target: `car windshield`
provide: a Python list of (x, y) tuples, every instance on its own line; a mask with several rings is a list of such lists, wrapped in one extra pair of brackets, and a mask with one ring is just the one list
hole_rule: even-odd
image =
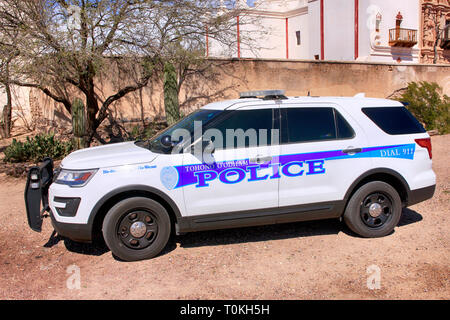
[(172, 134), (175, 130), (182, 129), (186, 130), (191, 133), (191, 136), (193, 136), (194, 129), (194, 125), (195, 121), (200, 121), (203, 126), (209, 122), (223, 112), (222, 110), (215, 110), (201, 109), (193, 112), (178, 122), (159, 133), (156, 136), (149, 140), (149, 148), (152, 152), (163, 153), (167, 152), (167, 148), (163, 147), (161, 144), (161, 138), (165, 136), (172, 136)]

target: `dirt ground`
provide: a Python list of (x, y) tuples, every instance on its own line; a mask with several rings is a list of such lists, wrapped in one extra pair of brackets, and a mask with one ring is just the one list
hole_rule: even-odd
[[(402, 219), (393, 234), (380, 239), (362, 239), (352, 234), (343, 224), (336, 220), (311, 222), (195, 233), (173, 237), (163, 254), (151, 260), (130, 263), (117, 261), (105, 247), (76, 243), (53, 236), (50, 221), (46, 220), (42, 234), (33, 232), (27, 226), (23, 197), (25, 180), (0, 175), (0, 273), (0, 300), (7, 299), (450, 299), (450, 212), (448, 208), (450, 188), (450, 135), (433, 137), (433, 166), (438, 178), (437, 191), (433, 199), (404, 210)], [(369, 289), (367, 282), (380, 275), (379, 289)], [(79, 290), (73, 280), (79, 270)]]

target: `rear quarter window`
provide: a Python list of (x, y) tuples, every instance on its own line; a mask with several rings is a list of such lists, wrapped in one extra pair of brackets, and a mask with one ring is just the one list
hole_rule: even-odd
[(381, 129), (388, 134), (393, 135), (414, 134), (427, 132), (424, 128), (416, 118), (404, 107), (371, 107), (369, 108), (362, 108), (363, 113), (369, 118)]

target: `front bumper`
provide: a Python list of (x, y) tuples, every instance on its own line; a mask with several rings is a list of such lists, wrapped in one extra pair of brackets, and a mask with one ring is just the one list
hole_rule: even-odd
[(68, 238), (74, 241), (81, 242), (92, 242), (92, 225), (88, 224), (82, 224), (64, 223), (56, 221), (52, 212), (51, 211), (50, 215), (53, 226), (55, 230), (60, 236)]

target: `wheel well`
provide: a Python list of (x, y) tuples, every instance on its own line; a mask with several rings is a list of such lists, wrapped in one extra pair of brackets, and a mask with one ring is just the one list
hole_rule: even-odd
[(370, 182), (377, 181), (381, 181), (386, 183), (392, 186), (398, 193), (402, 201), (402, 204), (406, 204), (408, 200), (408, 188), (403, 181), (399, 178), (393, 175), (388, 173), (384, 173), (380, 172), (381, 173), (374, 173), (369, 175), (365, 177), (361, 180), (352, 188), (350, 193), (346, 197), (346, 202), (348, 202), (355, 192), (363, 185)]
[(147, 191), (141, 190), (133, 190), (131, 191), (125, 191), (111, 197), (104, 203), (102, 205), (97, 212), (94, 218), (92, 230), (92, 238), (98, 240), (103, 239), (102, 231), (102, 227), (103, 221), (107, 213), (113, 206), (119, 202), (128, 198), (135, 197), (144, 197), (149, 198), (161, 204), (167, 211), (169, 215), (171, 222), (172, 233), (175, 228), (175, 224), (177, 221), (176, 215), (174, 209), (170, 206), (168, 202), (158, 195)]

